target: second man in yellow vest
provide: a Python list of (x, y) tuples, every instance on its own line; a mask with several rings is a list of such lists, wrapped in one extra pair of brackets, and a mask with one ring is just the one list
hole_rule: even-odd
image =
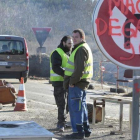
[(59, 45), (56, 50), (53, 51), (50, 56), (50, 80), (52, 83), (53, 88), (54, 86), (54, 95), (57, 107), (58, 107), (58, 120), (57, 127), (59, 130), (59, 131), (63, 132), (64, 130), (65, 121), (66, 117), (64, 111), (65, 113), (65, 102), (66, 90), (64, 90), (63, 86), (64, 76), (64, 72), (70, 53), (73, 43), (72, 38), (69, 36), (64, 36), (61, 41)]

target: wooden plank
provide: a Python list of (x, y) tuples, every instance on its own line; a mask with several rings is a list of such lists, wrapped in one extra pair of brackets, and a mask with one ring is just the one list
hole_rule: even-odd
[(115, 98), (101, 97), (90, 97), (90, 99), (95, 100), (104, 100), (108, 102), (119, 103), (121, 102), (125, 104), (129, 104), (133, 102), (132, 101), (131, 99), (129, 100), (127, 99)]

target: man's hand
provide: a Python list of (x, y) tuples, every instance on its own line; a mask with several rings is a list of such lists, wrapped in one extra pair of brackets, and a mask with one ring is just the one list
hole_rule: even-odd
[(70, 84), (69, 83), (69, 87), (74, 87), (74, 85)]

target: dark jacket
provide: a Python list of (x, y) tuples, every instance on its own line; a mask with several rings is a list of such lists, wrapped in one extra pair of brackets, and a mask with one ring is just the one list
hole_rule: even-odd
[[(66, 76), (65, 74), (64, 79), (64, 81), (63, 85), (64, 89), (68, 89), (69, 85), (70, 84), (71, 84), (80, 88), (81, 89), (86, 90), (88, 87), (90, 82), (90, 78), (81, 79), (82, 76), (86, 65), (86, 61), (88, 60), (89, 55), (87, 49), (84, 47), (80, 47), (77, 51), (75, 55), (74, 62), (74, 71), (72, 75), (70, 76)], [(83, 42), (79, 44), (73, 47), (75, 48), (71, 51), (73, 51), (81, 44), (85, 42)]]
[[(51, 58), (52, 68), (55, 73), (62, 76), (63, 78), (64, 76), (64, 69), (61, 67), (62, 63), (62, 59), (58, 52), (56, 50), (52, 53)], [(60, 86), (63, 86), (63, 81), (52, 81), (52, 86), (58, 86), (56, 87)], [(69, 57), (70, 55), (70, 51), (66, 48), (61, 45), (59, 45), (58, 48), (61, 48)]]

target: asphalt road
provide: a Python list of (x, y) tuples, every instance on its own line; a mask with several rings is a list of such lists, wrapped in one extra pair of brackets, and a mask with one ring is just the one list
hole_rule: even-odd
[[(55, 138), (60, 139), (64, 139), (63, 136), (64, 135), (68, 133), (71, 133), (71, 129), (66, 129), (65, 133), (61, 133), (57, 132), (56, 128), (57, 118), (57, 109), (53, 95), (53, 87), (49, 84), (47, 80), (32, 80), (28, 79), (28, 81), (25, 85), (25, 92), (27, 101), (27, 105), (28, 111), (14, 111), (13, 112), (14, 108), (12, 105), (8, 104), (9, 105), (4, 105), (2, 110), (0, 110), (0, 121), (10, 121), (19, 120), (30, 121), (34, 121), (43, 127), (44, 127), (55, 134)], [(123, 136), (117, 135), (110, 136), (110, 130), (111, 132), (112, 128), (99, 128), (93, 127), (93, 135), (89, 139), (106, 140), (110, 140), (114, 139), (115, 140), (124, 138), (125, 140), (130, 139), (131, 135), (129, 132), (125, 133)], [(107, 103), (106, 106), (106, 121), (113, 125), (114, 123), (115, 127), (112, 129), (118, 129), (119, 105), (111, 103)], [(106, 91), (108, 91), (108, 87), (102, 90), (88, 90), (87, 97), (87, 101), (92, 103), (92, 100), (89, 98), (92, 96), (102, 95), (106, 92), (106, 94), (111, 94), (107, 92)], [(7, 81), (13, 84), (17, 91), (17, 93), (19, 88), (20, 82), (19, 84), (18, 80), (8, 79)], [(128, 120), (129, 112), (129, 106), (126, 105), (124, 108), (124, 120)], [(126, 121), (124, 123), (124, 129), (128, 130), (128, 124), (130, 124)], [(68, 123), (69, 121), (69, 114), (68, 116)]]

